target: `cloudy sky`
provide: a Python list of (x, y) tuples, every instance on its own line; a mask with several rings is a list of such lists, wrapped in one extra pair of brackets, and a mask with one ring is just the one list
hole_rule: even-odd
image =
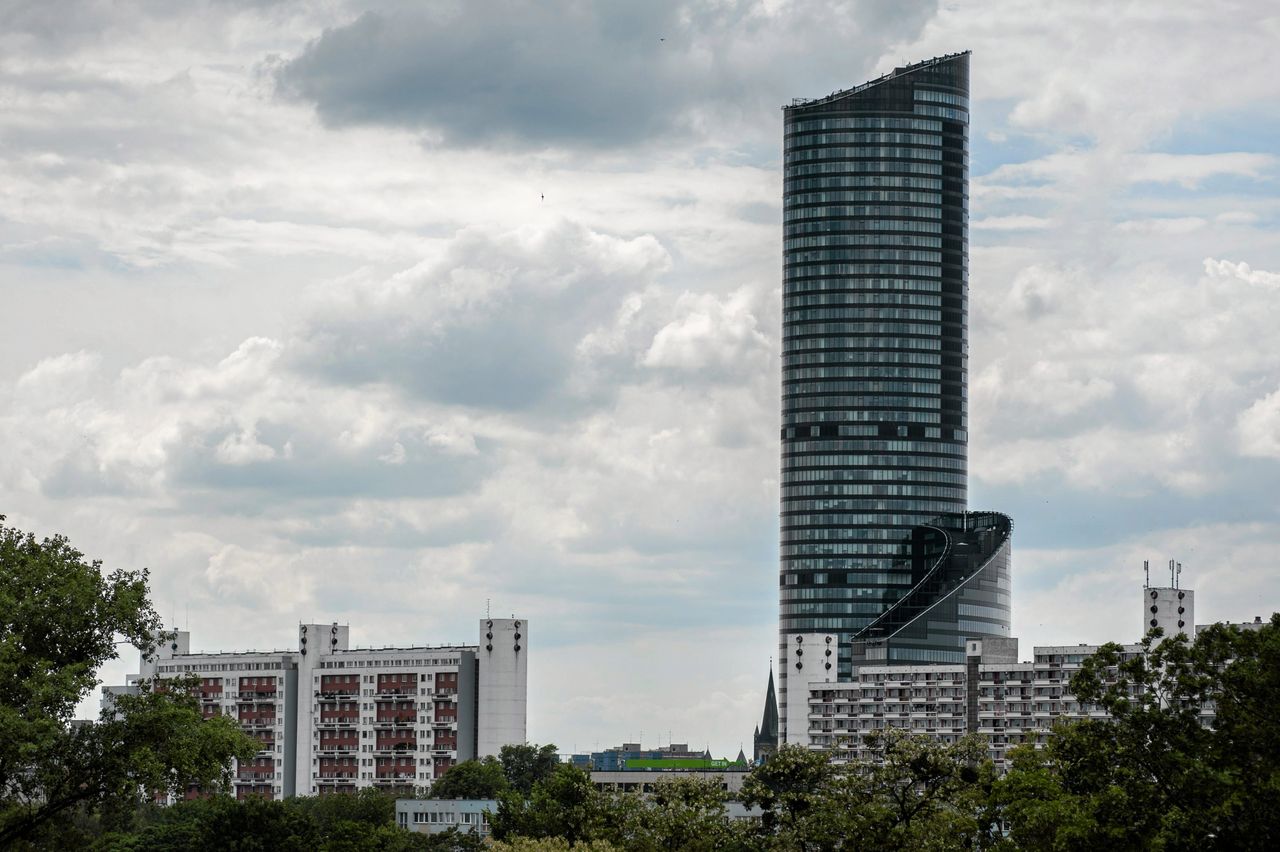
[[(204, 650), (289, 646), (299, 620), (348, 621), (359, 644), (472, 641), (485, 607), (532, 622), (530, 738), (580, 750), (638, 739), (748, 749), (775, 640), (782, 103), (857, 84), (905, 62), (972, 48), (971, 502), (1015, 517), (1015, 632), (1030, 645), (1136, 637), (1142, 560), (1181, 559), (1204, 619), (1244, 619), (1280, 608), (1280, 333), (1280, 76), (1273, 69), (1280, 19), (1274, 4), (809, 2), (779, 0), (448, 2), (212, 0), (0, 0), (0, 514), (40, 535), (61, 532), (109, 566), (150, 568), (156, 605)], [(135, 663), (132, 654), (103, 673), (116, 681)]]

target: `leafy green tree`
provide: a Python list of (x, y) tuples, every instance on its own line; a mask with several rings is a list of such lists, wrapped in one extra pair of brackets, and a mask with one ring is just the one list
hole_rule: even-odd
[(726, 795), (718, 781), (701, 778), (678, 778), (657, 783), (649, 796), (621, 793), (610, 797), (607, 821), (612, 841), (634, 852), (657, 852), (661, 850), (687, 850), (694, 852), (747, 849), (748, 838), (744, 831), (726, 818)]
[(568, 764), (556, 764), (548, 776), (534, 783), (530, 795), (526, 798), (514, 784), (499, 796), (497, 812), (490, 821), (495, 839), (524, 838), (561, 838), (572, 843), (600, 838), (604, 832), (605, 812), (603, 796), (594, 787), (587, 773)]
[(556, 746), (552, 744), (540, 746), (533, 744), (519, 744), (515, 745), (505, 745), (500, 749), (499, 758), (503, 771), (511, 788), (528, 797), (532, 792), (535, 784), (551, 777), (559, 765)]
[(152, 821), (133, 834), (106, 838), (95, 848), (100, 852), (166, 852), (179, 849), (195, 852), (213, 852), (218, 849), (233, 852), (304, 852), (321, 848), (321, 838), (305, 815), (286, 803), (256, 796), (239, 801), (224, 795), (179, 802), (156, 812)]
[(603, 840), (585, 841), (572, 843), (562, 838), (541, 838), (537, 839), (519, 837), (504, 841), (495, 841), (487, 848), (493, 852), (621, 852), (621, 848)]
[(438, 834), (414, 833), (393, 825), (384, 825), (373, 827), (360, 823), (347, 821), (338, 823), (319, 848), (319, 852), (366, 852), (371, 849), (380, 852), (484, 852), (485, 844), (478, 835), (453, 828)]
[(497, 759), (490, 755), (481, 760), (470, 760), (459, 763), (450, 768), (444, 775), (433, 783), (430, 789), (430, 797), (441, 799), (495, 799), (510, 786), (502, 765)]
[(84, 805), (128, 812), (147, 790), (181, 790), (191, 783), (213, 788), (227, 780), (231, 758), (251, 756), (257, 746), (227, 718), (202, 719), (194, 698), (178, 688), (119, 699), (118, 713), (95, 724), (72, 726), (70, 722), (76, 705), (97, 686), (95, 673), (103, 663), (117, 656), (118, 638), (146, 649), (160, 632), (161, 621), (147, 599), (147, 573), (118, 570), (105, 574), (98, 562), (89, 563), (61, 535), (37, 541), (34, 536), (0, 524), (0, 846), (37, 841), (45, 826)]
[(890, 850), (964, 850), (985, 848), (993, 844), (997, 834), (994, 817), (987, 809), (987, 796), (995, 776), (982, 738), (970, 735), (953, 744), (938, 743), (929, 737), (914, 735), (899, 729), (872, 732), (866, 743), (874, 754), (866, 765), (850, 767), (836, 788), (834, 816), (843, 833), (857, 837), (858, 848)]
[[(1146, 638), (1137, 654), (1126, 654), (1120, 645), (1103, 646), (1071, 681), (1076, 698), (1106, 711), (1110, 718), (1075, 721), (1058, 725), (1043, 751), (1022, 747), (1014, 753), (1010, 771), (994, 787), (994, 800), (1010, 830), (1010, 840), (1020, 847), (1054, 849), (1272, 849), (1280, 847), (1280, 722), (1274, 710), (1280, 697), (1280, 615), (1256, 632), (1220, 625), (1206, 629), (1191, 643), (1183, 635), (1162, 641), (1157, 630)], [(1212, 727), (1202, 723), (1202, 708), (1211, 702), (1218, 713)]]
[(786, 745), (748, 776), (740, 796), (744, 804), (759, 806), (764, 813), (755, 840), (759, 848), (792, 850), (966, 850), (993, 847), (997, 835), (986, 798), (995, 774), (979, 737), (965, 738), (953, 745), (894, 729), (872, 733), (866, 740), (874, 756), (867, 762), (832, 766), (828, 754)]
[(778, 834), (801, 845), (807, 837), (830, 834), (830, 830), (820, 830), (817, 824), (826, 818), (821, 806), (834, 792), (838, 775), (827, 754), (806, 749), (796, 745), (783, 745), (769, 759), (749, 773), (740, 792), (740, 799), (746, 806), (759, 806), (763, 811), (761, 828), (766, 838)]

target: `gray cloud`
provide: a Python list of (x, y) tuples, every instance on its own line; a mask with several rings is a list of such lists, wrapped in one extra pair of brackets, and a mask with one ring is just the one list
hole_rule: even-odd
[(803, 87), (839, 81), (850, 85), (894, 40), (913, 37), (933, 12), (933, 3), (856, 2), (771, 8), (756, 0), (723, 3), (657, 1), (642, 3), (514, 2), (438, 4), (386, 12), (369, 10), (347, 25), (329, 29), (276, 71), (281, 92), (316, 106), (321, 118), (331, 125), (382, 124), (425, 130), (452, 144), (518, 144), (524, 146), (611, 148), (644, 142), (660, 136), (684, 138), (703, 125), (775, 107), (794, 94), (818, 94)]
[(295, 364), (301, 369), (346, 384), (387, 383), (436, 402), (487, 409), (530, 409), (546, 403), (566, 404), (574, 393), (592, 389), (570, 386), (580, 342), (631, 292), (643, 289), (671, 264), (667, 252), (650, 235), (622, 240), (563, 221), (545, 229), (530, 228), (496, 235), (466, 230), (450, 241), (442, 255), (384, 280), (356, 280), (331, 288), (325, 301), (303, 331)]

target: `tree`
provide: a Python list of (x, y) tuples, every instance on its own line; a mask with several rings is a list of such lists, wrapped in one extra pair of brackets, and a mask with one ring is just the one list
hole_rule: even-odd
[(519, 745), (505, 745), (500, 749), (499, 758), (504, 773), (511, 788), (525, 796), (530, 796), (535, 784), (551, 777), (558, 765), (557, 749), (555, 745), (517, 744)]
[[(1206, 629), (1191, 643), (1182, 635), (1161, 642), (1159, 630), (1147, 636), (1136, 654), (1114, 644), (1102, 646), (1071, 681), (1077, 699), (1106, 711), (1109, 718), (1060, 723), (1041, 752), (1025, 747), (1015, 751), (1010, 772), (994, 786), (994, 798), (1016, 844), (1032, 849), (1270, 849), (1280, 847), (1280, 722), (1274, 710), (1280, 697), (1280, 616), (1273, 616), (1271, 623), (1254, 632), (1219, 624)], [(1212, 727), (1202, 723), (1203, 709), (1211, 703), (1217, 707)]]
[(573, 844), (561, 838), (550, 838), (534, 839), (521, 837), (503, 841), (495, 841), (488, 846), (489, 852), (621, 852), (621, 848), (602, 840), (588, 841)]
[(70, 725), (75, 706), (97, 685), (95, 673), (104, 662), (117, 656), (117, 637), (147, 650), (160, 632), (161, 620), (147, 600), (147, 572), (117, 570), (105, 575), (99, 562), (88, 563), (61, 535), (37, 541), (34, 536), (0, 524), (0, 847), (35, 838), (45, 824), (83, 804), (131, 810), (143, 790), (180, 790), (193, 783), (213, 788), (227, 779), (231, 757), (250, 757), (257, 745), (227, 718), (202, 719), (194, 697), (178, 688), (119, 698), (116, 714), (91, 725)]
[(932, 737), (913, 735), (899, 728), (872, 732), (865, 740), (873, 755), (865, 765), (853, 767), (836, 786), (834, 816), (841, 833), (856, 837), (860, 848), (883, 850), (964, 850), (990, 847), (997, 835), (994, 816), (987, 811), (987, 795), (994, 780), (994, 769), (987, 758), (984, 740), (972, 734), (953, 744), (937, 743)]
[(572, 843), (600, 838), (605, 824), (602, 794), (595, 790), (587, 773), (568, 764), (555, 764), (548, 776), (534, 783), (530, 795), (526, 798), (514, 784), (498, 797), (498, 811), (491, 820), (493, 836), (499, 840), (517, 837), (534, 838), (561, 838)]
[(432, 784), (430, 791), (430, 798), (449, 799), (494, 799), (510, 786), (501, 763), (491, 755), (481, 760), (469, 760), (456, 764)]
[(241, 852), (305, 852), (321, 848), (321, 838), (306, 816), (288, 803), (255, 796), (239, 801), (224, 795), (179, 802), (155, 812), (149, 822), (133, 834), (106, 837), (97, 846), (98, 852), (166, 852), (177, 849), (193, 852), (214, 852), (219, 849)]
[(763, 811), (761, 827), (766, 837), (778, 834), (791, 838), (803, 849), (804, 838), (830, 832), (818, 830), (817, 824), (823, 817), (821, 806), (832, 794), (837, 774), (827, 754), (809, 750), (797, 745), (783, 745), (761, 765), (751, 771), (744, 782), (739, 798), (746, 806), (759, 806)]
[(747, 838), (744, 832), (728, 820), (725, 809), (726, 795), (718, 781), (704, 778), (679, 778), (656, 783), (650, 797), (624, 793), (614, 794), (609, 801), (611, 816), (605, 820), (615, 833), (610, 839), (629, 850), (637, 852), (656, 852), (660, 850), (687, 850), (691, 852), (708, 852), (746, 848)]
[(349, 848), (339, 839), (364, 834), (370, 835), (385, 829), (400, 831), (395, 822), (395, 795), (373, 788), (366, 788), (352, 794), (296, 797), (286, 800), (287, 806), (302, 816), (313, 827), (322, 848)]

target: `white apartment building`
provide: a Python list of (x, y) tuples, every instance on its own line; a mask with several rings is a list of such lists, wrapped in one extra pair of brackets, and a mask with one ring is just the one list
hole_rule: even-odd
[[(970, 641), (966, 665), (866, 666), (857, 669), (851, 682), (809, 683), (807, 747), (832, 751), (836, 761), (873, 758), (864, 738), (872, 731), (896, 728), (930, 736), (943, 743), (954, 743), (970, 732), (984, 735), (992, 761), (1001, 769), (1007, 765), (1007, 750), (1025, 742), (1043, 743), (1057, 720), (1077, 718), (1106, 718), (1103, 709), (1080, 702), (1070, 691), (1069, 681), (1085, 659), (1098, 651), (1097, 645), (1035, 647), (1032, 662), (997, 661), (984, 655), (983, 641)], [(1141, 651), (1139, 645), (1126, 645), (1123, 656), (1130, 657)]]
[(431, 645), (373, 648), (350, 648), (347, 624), (300, 624), (297, 650), (264, 652), (190, 653), (190, 635), (183, 630), (140, 664), (140, 671), (119, 687), (104, 687), (103, 705), (108, 708), (115, 693), (138, 691), (143, 681), (193, 675), (200, 679), (195, 691), (204, 716), (224, 715), (234, 718), (262, 744), (257, 756), (234, 766), (233, 783), (238, 798), (261, 794), (275, 798), (345, 792), (373, 786), (404, 793), (425, 788), (457, 762), (498, 752), (502, 745), (526, 742), (528, 623), (515, 618), (481, 620), (477, 645)]
[[(967, 640), (965, 664), (865, 665), (854, 668), (852, 678), (844, 682), (824, 672), (824, 678), (807, 681), (807, 701), (787, 707), (788, 742), (832, 752), (834, 761), (873, 759), (865, 737), (873, 731), (896, 728), (933, 737), (940, 742), (953, 743), (970, 732), (986, 738), (989, 756), (1000, 770), (1007, 766), (1007, 751), (1024, 742), (1044, 744), (1054, 724), (1061, 719), (1107, 718), (1104, 709), (1081, 702), (1070, 690), (1070, 680), (1086, 659), (1098, 651), (1096, 644), (1034, 647), (1031, 662), (1018, 662), (1017, 639)], [(1167, 636), (1182, 632), (1195, 636), (1192, 590), (1143, 586), (1143, 627), (1163, 627)], [(820, 659), (835, 645), (836, 635), (804, 635), (790, 652), (810, 651), (805, 660)], [(1122, 659), (1132, 658), (1141, 652), (1140, 644), (1123, 645)], [(1202, 723), (1212, 723), (1213, 707), (1202, 708)], [(1241, 627), (1261, 627), (1260, 619)]]

